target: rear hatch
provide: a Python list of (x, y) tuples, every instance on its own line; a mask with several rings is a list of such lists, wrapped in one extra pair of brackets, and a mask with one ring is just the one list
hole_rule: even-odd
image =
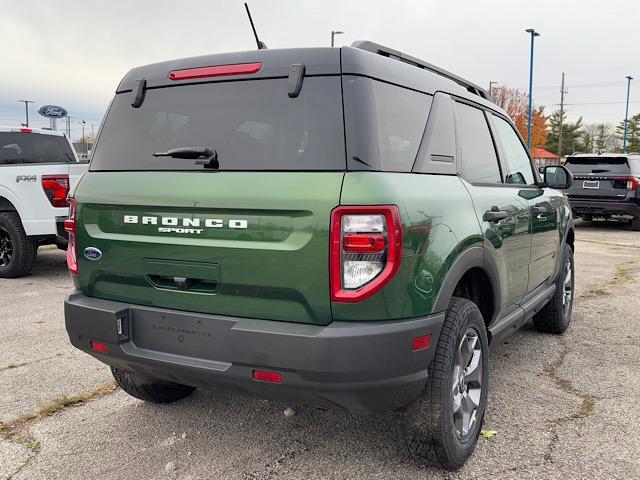
[(575, 178), (572, 185), (566, 192), (570, 199), (581, 200), (612, 201), (621, 201), (626, 199), (630, 189), (631, 170), (628, 161), (625, 157), (606, 157), (602, 156), (586, 157), (567, 157), (566, 166)]
[[(330, 211), (339, 204), (340, 191), (346, 163), (340, 79), (339, 75), (305, 76), (300, 95), (290, 98), (287, 77), (254, 78), (240, 74), (231, 81), (203, 81), (151, 86), (144, 93), (144, 100), (138, 108), (131, 107), (136, 90), (117, 93), (106, 118), (95, 149), (90, 168), (74, 195), (79, 207), (77, 231), (79, 266), (78, 287), (90, 296), (152, 306), (205, 313), (322, 324), (331, 322), (328, 263)], [(175, 158), (153, 154), (184, 147), (209, 149), (205, 159)], [(208, 160), (217, 153), (217, 170)]]

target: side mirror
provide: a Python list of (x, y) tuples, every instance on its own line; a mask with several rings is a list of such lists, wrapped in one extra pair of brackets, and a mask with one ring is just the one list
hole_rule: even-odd
[(569, 189), (573, 182), (573, 176), (567, 168), (563, 166), (546, 166), (541, 168), (541, 172), (543, 176), (545, 186), (556, 189)]

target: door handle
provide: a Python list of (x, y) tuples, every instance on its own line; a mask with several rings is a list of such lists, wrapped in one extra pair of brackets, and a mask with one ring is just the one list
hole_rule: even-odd
[(483, 217), (484, 221), (493, 223), (507, 218), (509, 217), (509, 213), (505, 211), (497, 210), (492, 210), (494, 209), (487, 211), (486, 211)]
[(540, 206), (533, 206), (532, 208), (532, 212), (535, 214), (544, 214), (548, 212), (548, 210), (546, 207)]

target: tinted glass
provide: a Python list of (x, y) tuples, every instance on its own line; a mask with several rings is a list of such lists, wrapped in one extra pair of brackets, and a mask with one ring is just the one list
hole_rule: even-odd
[(132, 93), (117, 94), (108, 113), (92, 158), (91, 170), (202, 170), (204, 166), (196, 164), (194, 160), (165, 157), (154, 157), (153, 153), (181, 147), (208, 147), (217, 151), (221, 170), (345, 170), (345, 157), (340, 78), (336, 77), (305, 78), (300, 95), (296, 98), (289, 98), (287, 91), (287, 79), (223, 82), (160, 88), (148, 90), (141, 108), (131, 108)]
[(523, 145), (512, 126), (504, 119), (493, 115), (494, 124), (496, 128), (498, 137), (504, 153), (507, 166), (507, 171), (505, 177), (505, 183), (520, 184), (526, 184), (531, 185), (535, 183), (534, 175), (529, 157)]
[(76, 161), (70, 146), (66, 138), (61, 136), (35, 133), (0, 132), (0, 164), (44, 163), (68, 163)]
[(472, 183), (502, 183), (497, 157), (487, 122), (483, 111), (464, 104), (456, 103), (456, 115), (458, 140), (461, 144), (462, 154), (462, 164), (463, 178)]
[(347, 126), (349, 169), (369, 169), (398, 172), (408, 172), (412, 169), (425, 128), (432, 96), (364, 77), (344, 76), (345, 115)]
[(630, 174), (630, 168), (627, 159), (623, 157), (613, 157), (609, 158), (597, 157), (592, 158), (580, 157), (569, 157), (568, 156), (565, 167), (574, 174), (594, 173), (611, 174)]

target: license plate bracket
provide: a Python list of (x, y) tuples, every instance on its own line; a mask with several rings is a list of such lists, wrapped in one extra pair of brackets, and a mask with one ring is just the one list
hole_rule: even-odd
[(600, 187), (600, 182), (596, 180), (584, 180), (583, 183), (583, 188), (588, 189), (599, 189)]

